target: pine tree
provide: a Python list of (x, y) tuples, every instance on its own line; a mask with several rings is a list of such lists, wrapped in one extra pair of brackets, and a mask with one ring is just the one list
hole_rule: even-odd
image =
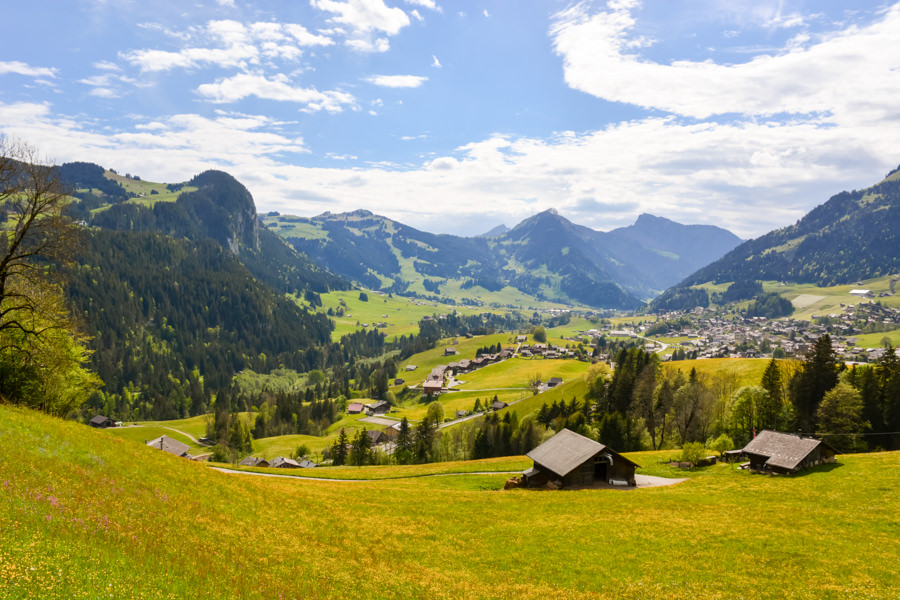
[(344, 429), (342, 428), (337, 440), (332, 447), (333, 465), (338, 466), (346, 464), (348, 451), (348, 438)]
[(798, 426), (803, 432), (814, 432), (816, 425), (816, 412), (826, 392), (832, 389), (838, 382), (839, 367), (836, 354), (833, 349), (830, 336), (826, 334), (818, 339), (802, 368), (795, 377), (793, 400)]
[(397, 462), (401, 464), (407, 464), (413, 461), (413, 452), (415, 448), (415, 441), (412, 435), (407, 418), (403, 417), (401, 421), (400, 427), (396, 443), (396, 448), (394, 453), (394, 457)]

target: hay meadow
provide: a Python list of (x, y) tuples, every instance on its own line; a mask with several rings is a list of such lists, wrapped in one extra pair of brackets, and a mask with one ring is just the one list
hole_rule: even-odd
[[(798, 477), (755, 476), (723, 464), (686, 473), (665, 465), (666, 453), (637, 453), (630, 456), (643, 466), (639, 473), (689, 476), (682, 484), (652, 489), (548, 492), (500, 490), (507, 474), (456, 474), (453, 463), (402, 468), (371, 467), (372, 480), (361, 480), (369, 468), (331, 469), (334, 480), (353, 475), (356, 480), (318, 481), (226, 474), (81, 425), (10, 407), (0, 409), (0, 598), (874, 598), (896, 598), (900, 566), (900, 453), (840, 456), (840, 462)], [(516, 470), (528, 464), (522, 457), (465, 464), (482, 472)]]

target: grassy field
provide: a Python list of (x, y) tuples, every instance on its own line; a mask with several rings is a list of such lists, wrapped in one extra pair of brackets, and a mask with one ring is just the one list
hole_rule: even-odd
[(766, 367), (771, 359), (755, 359), (715, 358), (708, 359), (677, 361), (664, 364), (664, 368), (680, 370), (687, 376), (692, 369), (696, 369), (697, 373), (710, 377), (726, 374), (734, 374), (738, 386), (753, 385), (759, 385)]
[[(84, 426), (6, 407), (0, 407), (0, 598), (560, 598), (896, 598), (900, 564), (900, 453), (840, 456), (840, 465), (819, 468), (802, 477), (780, 478), (753, 475), (722, 465), (694, 471), (683, 484), (634, 491), (590, 490), (564, 492), (498, 491), (506, 475), (463, 475), (393, 479), (389, 470), (371, 470), (385, 481), (340, 482), (275, 479), (220, 473)], [(653, 454), (632, 457), (649, 472), (661, 472)], [(514, 459), (492, 465), (519, 468), (528, 462)]]
[(389, 337), (418, 333), (418, 323), (423, 317), (438, 314), (446, 314), (456, 310), (463, 314), (479, 314), (483, 309), (467, 309), (463, 307), (451, 306), (396, 296), (390, 297), (369, 291), (365, 292), (369, 301), (360, 301), (360, 291), (338, 291), (321, 295), (323, 305), (320, 310), (326, 312), (330, 308), (336, 311), (342, 307), (345, 315), (332, 317), (336, 326), (332, 336), (334, 340), (362, 328), (362, 324), (368, 323), (370, 327), (379, 322), (387, 323), (387, 327), (379, 329)]
[[(777, 282), (763, 282), (765, 291), (774, 291), (795, 303), (795, 311), (791, 318), (809, 320), (814, 315), (840, 314), (843, 309), (841, 305), (859, 304), (860, 299), (849, 294), (850, 290), (859, 288), (871, 290), (876, 296), (880, 293), (889, 291), (890, 276), (845, 285), (823, 288), (805, 284), (792, 284), (782, 285)], [(885, 306), (900, 307), (900, 296), (874, 298)]]
[(571, 359), (514, 358), (503, 362), (493, 364), (467, 374), (461, 374), (459, 378), (467, 382), (458, 389), (465, 390), (507, 388), (528, 388), (532, 378), (538, 378), (545, 382), (552, 377), (559, 377), (565, 380), (582, 377), (590, 365), (586, 363)]

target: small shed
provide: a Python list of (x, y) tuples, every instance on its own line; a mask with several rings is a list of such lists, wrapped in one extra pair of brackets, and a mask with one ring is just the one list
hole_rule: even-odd
[(101, 415), (97, 415), (92, 418), (89, 423), (91, 427), (100, 428), (106, 428), (115, 427), (116, 425), (114, 420), (108, 417)]
[(508, 403), (499, 400), (495, 400), (497, 401), (492, 402), (491, 407), (494, 411), (500, 410), (506, 408), (508, 405)]
[(364, 408), (363, 403), (359, 402), (353, 402), (348, 405), (347, 410), (348, 414), (358, 414), (363, 412)]
[(743, 448), (742, 453), (748, 457), (751, 471), (762, 473), (777, 473), (781, 474), (796, 473), (802, 470), (819, 464), (835, 462), (835, 455), (839, 452), (825, 442), (811, 437), (768, 430), (763, 430)]
[(527, 487), (541, 487), (551, 481), (557, 482), (562, 487), (573, 487), (590, 486), (596, 483), (614, 483), (623, 482), (624, 485), (635, 486), (635, 470), (639, 465), (604, 445), (567, 429), (564, 429), (526, 455), (534, 461), (534, 467), (524, 473), (524, 479)]
[(549, 388), (555, 387), (562, 384), (563, 383), (563, 379), (559, 377), (552, 377), (548, 380), (547, 384)]
[(179, 441), (164, 435), (161, 437), (145, 442), (148, 446), (167, 452), (176, 456), (188, 458), (193, 458), (188, 452), (189, 446)]

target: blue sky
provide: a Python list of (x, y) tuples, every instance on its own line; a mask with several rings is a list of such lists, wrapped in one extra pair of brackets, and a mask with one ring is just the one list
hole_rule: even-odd
[(900, 3), (856, 1), (729, 0), (568, 2), (525, 0), (442, 2), (438, 0), (197, 0), (193, 2), (146, 0), (47, 0), (4, 7), (5, 34), (0, 40), (0, 133), (25, 140), (55, 162), (86, 160), (155, 181), (178, 182), (208, 168), (226, 169), (251, 189), (259, 210), (308, 215), (365, 208), (429, 231), (474, 235), (552, 207), (574, 221), (602, 230), (630, 224), (643, 211), (684, 222), (721, 225), (746, 238), (789, 224), (838, 191), (871, 186), (900, 162)]

